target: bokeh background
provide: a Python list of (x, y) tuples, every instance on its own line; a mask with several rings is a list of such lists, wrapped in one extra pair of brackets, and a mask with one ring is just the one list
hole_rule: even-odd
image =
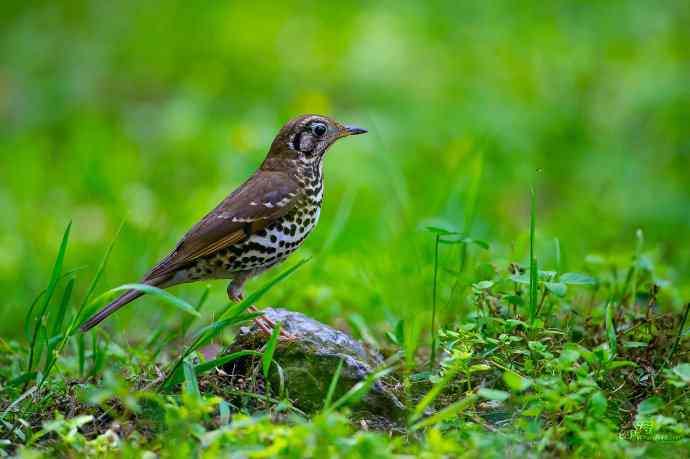
[[(263, 304), (292, 307), (334, 324), (357, 315), (371, 326), (429, 314), (434, 237), (423, 228), (430, 224), (466, 232), (491, 244), (490, 250), (470, 249), (467, 278), (486, 276), (488, 261), (496, 271), (526, 259), (530, 185), (537, 192), (538, 250), (541, 267), (586, 271), (586, 259), (630, 259), (637, 227), (644, 230), (646, 250), (677, 290), (676, 301), (690, 294), (690, 6), (687, 1), (535, 2), (441, 2), (230, 2), (65, 0), (52, 2), (2, 1), (0, 10), (0, 336), (18, 336), (27, 306), (46, 284), (64, 226), (74, 221), (66, 267), (81, 268), (77, 287), (83, 292), (120, 223), (124, 223), (100, 290), (137, 280), (194, 222), (255, 170), (280, 126), (293, 115), (314, 111), (369, 128), (371, 134), (339, 142), (326, 159), (326, 197), (320, 225), (292, 262), (309, 255), (313, 260), (269, 295)], [(146, 298), (118, 314), (109, 324), (128, 328), (127, 337), (145, 336), (152, 324), (179, 319), (179, 312)], [(444, 322), (461, 315), (468, 302), (453, 293), (457, 248), (444, 246), (439, 284)], [(175, 287), (174, 293), (192, 301), (202, 293), (204, 285)], [(213, 282), (212, 305), (225, 300), (225, 282)], [(556, 237), (561, 249), (561, 262), (554, 267)], [(251, 282), (250, 290), (272, 276)]]

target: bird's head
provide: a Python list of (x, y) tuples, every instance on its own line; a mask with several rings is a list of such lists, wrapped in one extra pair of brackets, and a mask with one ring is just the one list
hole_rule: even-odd
[(302, 115), (291, 120), (283, 126), (273, 142), (263, 167), (271, 169), (274, 165), (280, 167), (284, 161), (297, 162), (305, 165), (320, 162), (328, 148), (340, 138), (352, 135), (364, 134), (368, 130), (357, 127), (344, 125), (327, 116), (317, 115)]

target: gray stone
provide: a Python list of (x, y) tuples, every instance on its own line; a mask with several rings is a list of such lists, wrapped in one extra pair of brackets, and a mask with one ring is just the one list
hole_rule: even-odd
[[(332, 400), (335, 401), (357, 383), (364, 380), (384, 362), (379, 352), (367, 350), (359, 341), (355, 340), (343, 332), (319, 322), (300, 313), (279, 309), (266, 308), (262, 311), (272, 322), (282, 322), (282, 328), (295, 337), (295, 341), (280, 341), (273, 357), (283, 370), (284, 384), (288, 394), (295, 406), (308, 413), (313, 413), (322, 409), (329, 387), (340, 361), (343, 361), (340, 377)], [(351, 407), (356, 418), (373, 420), (378, 424), (382, 420), (397, 421), (402, 419), (405, 414), (404, 407), (395, 395), (390, 382), (380, 378), (358, 404)], [(235, 352), (242, 349), (260, 349), (267, 340), (266, 335), (255, 326), (241, 328), (238, 337), (228, 352)], [(277, 390), (280, 386), (279, 372), (273, 368), (270, 374), (271, 387)]]

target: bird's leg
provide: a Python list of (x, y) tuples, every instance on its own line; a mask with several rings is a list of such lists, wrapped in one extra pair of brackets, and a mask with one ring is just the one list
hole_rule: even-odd
[[(262, 314), (254, 319), (255, 324), (265, 333), (270, 336), (272, 335), (275, 324), (268, 318)], [(255, 313), (259, 313), (258, 309), (255, 305), (251, 305), (251, 306), (247, 308), (247, 311)]]
[[(229, 284), (227, 291), (229, 299), (236, 303), (243, 301), (244, 295), (242, 287), (248, 276), (239, 275)], [(264, 315), (260, 315), (253, 320), (259, 329), (270, 336), (272, 335), (275, 324), (272, 320)], [(280, 333), (280, 339), (284, 341), (291, 341), (297, 339), (285, 330), (281, 328)], [(258, 308), (253, 304), (246, 309), (250, 312), (259, 312)]]
[(238, 273), (231, 281), (227, 288), (227, 293), (230, 300), (235, 303), (240, 303), (244, 299), (243, 286), (246, 281), (249, 277), (247, 274)]
[[(235, 303), (241, 303), (244, 299), (244, 294), (242, 288), (244, 283), (248, 277), (248, 276), (240, 274), (234, 278), (228, 286), (227, 291), (229, 299)], [(273, 323), (266, 322), (267, 318), (260, 316), (254, 319), (255, 324), (265, 333), (271, 336)], [(256, 312), (259, 310), (253, 305), (252, 305), (246, 309), (251, 312)]]

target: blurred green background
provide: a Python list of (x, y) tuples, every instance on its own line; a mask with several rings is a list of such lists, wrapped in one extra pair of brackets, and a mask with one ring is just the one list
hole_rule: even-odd
[[(70, 219), (75, 222), (66, 267), (85, 267), (77, 285), (83, 292), (120, 223), (125, 221), (100, 289), (137, 280), (198, 219), (255, 170), (280, 126), (295, 114), (317, 112), (370, 129), (370, 135), (340, 141), (326, 157), (326, 202), (319, 227), (292, 261), (310, 254), (314, 259), (261, 303), (294, 308), (333, 323), (358, 313), (371, 325), (429, 313), (433, 251), (432, 235), (422, 230), (427, 223), (465, 231), (492, 244), (489, 252), (471, 248), (469, 278), (483, 276), (482, 261), (504, 271), (510, 261), (525, 262), (530, 185), (538, 194), (538, 248), (540, 266), (553, 269), (555, 238), (559, 239), (566, 269), (582, 269), (586, 254), (630, 254), (636, 228), (644, 229), (647, 249), (668, 266), (667, 276), (686, 296), (690, 272), (690, 5), (687, 1), (527, 2), (188, 2), (87, 0), (50, 2), (3, 1), (0, 13), (0, 336), (18, 336), (27, 306), (46, 284), (62, 232)], [(110, 327), (130, 325), (126, 337), (143, 336), (161, 320), (175, 321), (181, 314), (152, 299), (143, 299), (110, 320)], [(443, 249), (441, 280), (442, 320), (458, 317), (468, 302), (452, 293), (456, 248)], [(203, 291), (203, 284), (177, 287), (172, 292), (193, 301)], [(212, 305), (225, 301), (225, 282), (213, 282)], [(271, 276), (250, 283), (250, 290)]]

